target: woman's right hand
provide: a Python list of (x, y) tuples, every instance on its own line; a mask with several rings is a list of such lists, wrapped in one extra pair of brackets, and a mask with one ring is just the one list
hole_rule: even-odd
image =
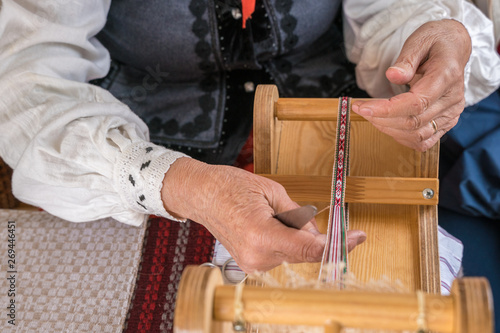
[[(319, 232), (314, 219), (308, 223), (300, 230), (289, 228), (273, 217), (277, 213), (298, 207), (297, 203), (291, 200), (282, 186), (271, 180), (234, 167), (210, 165), (188, 158), (181, 158), (172, 164), (163, 181), (162, 198), (166, 210), (174, 216), (195, 221), (204, 225), (226, 248), (241, 268), (246, 272), (269, 270), (285, 261), (291, 263), (321, 261), (326, 238), (327, 237)], [(349, 231), (348, 242), (350, 250), (367, 239), (363, 231)]]

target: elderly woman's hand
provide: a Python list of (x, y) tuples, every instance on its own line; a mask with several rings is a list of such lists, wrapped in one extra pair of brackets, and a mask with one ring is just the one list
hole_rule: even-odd
[[(300, 230), (289, 228), (273, 217), (277, 213), (299, 207), (288, 196), (284, 188), (279, 184), (268, 179), (234, 167), (209, 165), (189, 158), (180, 158), (174, 163), (166, 174), (163, 184), (162, 197), (166, 209), (175, 216), (187, 218), (202, 224), (223, 244), (241, 268), (246, 272), (268, 270), (286, 261), (290, 263), (303, 262), (321, 262), (326, 237), (318, 231), (315, 221), (310, 221)], [(348, 238), (349, 250), (367, 238), (362, 231), (351, 231)]]
[(462, 24), (453, 20), (443, 20), (425, 23), (407, 39), (395, 64), (387, 70), (386, 75), (390, 82), (402, 85), (406, 84), (411, 87), (409, 92), (397, 95), (388, 100), (377, 100), (366, 102), (357, 102), (353, 104), (353, 111), (364, 117), (381, 131), (391, 136), (400, 143), (420, 151), (425, 151), (431, 147), (448, 131), (455, 126), (464, 108), (464, 69), (468, 61), (471, 51), (471, 42), (469, 34)]

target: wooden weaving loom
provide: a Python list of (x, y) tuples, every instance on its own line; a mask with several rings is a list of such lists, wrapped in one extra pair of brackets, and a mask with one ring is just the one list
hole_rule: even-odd
[[(351, 112), (350, 174), (346, 182), (346, 200), (349, 204), (349, 228), (364, 230), (368, 236), (368, 240), (349, 254), (349, 270), (362, 282), (377, 281), (385, 277), (392, 281), (400, 281), (408, 290), (407, 294), (390, 293), (386, 294), (356, 291), (294, 290), (246, 286), (241, 297), (244, 317), (248, 322), (297, 325), (323, 326), (326, 332), (340, 332), (343, 326), (367, 329), (418, 330), (416, 316), (426, 314), (426, 326), (431, 332), (456, 333), (493, 333), (493, 322), (491, 292), (488, 281), (482, 278), (456, 279), (450, 296), (441, 296), (437, 221), (439, 144), (423, 153), (404, 147), (376, 129), (363, 118)], [(338, 99), (279, 98), (277, 87), (270, 85), (257, 86), (254, 109), (254, 164), (256, 173), (275, 180), (283, 185), (292, 199), (301, 205), (312, 204), (319, 208), (329, 205), (331, 198), (331, 181), (334, 158)], [(204, 267), (191, 267), (185, 270), (179, 289), (174, 327), (177, 332), (219, 332), (222, 322), (234, 320), (235, 286), (223, 286), (220, 271)], [(320, 264), (291, 264), (292, 269), (304, 277), (312, 280), (318, 277)], [(328, 218), (328, 213), (315, 216), (321, 232), (326, 233)], [(284, 272), (281, 265), (271, 272), (277, 280), (284, 280)], [(272, 310), (262, 314), (262, 304), (272, 304)]]

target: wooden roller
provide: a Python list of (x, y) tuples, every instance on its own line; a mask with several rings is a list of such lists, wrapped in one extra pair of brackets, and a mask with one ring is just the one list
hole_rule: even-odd
[[(275, 117), (280, 120), (327, 121), (337, 121), (337, 113), (331, 111), (338, 109), (338, 99), (330, 98), (283, 98), (276, 101), (275, 110)], [(353, 113), (351, 116), (351, 121), (367, 121), (362, 117)], [(355, 99), (352, 101), (359, 100), (368, 100), (366, 99)]]
[[(482, 278), (466, 278), (454, 280), (450, 297), (425, 293), (420, 299), (416, 293), (381, 293), (360, 291), (271, 288), (265, 287), (245, 286), (241, 294), (242, 314), (248, 324), (262, 323), (288, 325), (323, 326), (326, 332), (339, 332), (342, 327), (366, 329), (415, 331), (420, 328), (417, 319), (423, 315), (426, 328), (430, 331), (438, 333), (493, 333), (493, 320), (491, 290), (488, 281)], [(185, 269), (180, 283), (174, 322), (174, 332), (220, 332), (223, 324), (234, 320), (235, 286), (223, 285), (220, 270), (208, 267), (190, 266)]]

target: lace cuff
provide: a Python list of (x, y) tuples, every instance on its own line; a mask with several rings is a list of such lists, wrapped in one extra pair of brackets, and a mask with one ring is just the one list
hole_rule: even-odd
[(161, 190), (164, 176), (174, 161), (181, 157), (188, 157), (187, 155), (167, 149), (149, 142), (140, 142), (132, 144), (125, 149), (115, 168), (115, 179), (119, 187), (118, 191), (122, 200), (130, 207), (134, 210), (146, 214), (151, 214), (165, 217), (177, 221), (184, 222), (173, 217), (165, 210), (161, 197)]

